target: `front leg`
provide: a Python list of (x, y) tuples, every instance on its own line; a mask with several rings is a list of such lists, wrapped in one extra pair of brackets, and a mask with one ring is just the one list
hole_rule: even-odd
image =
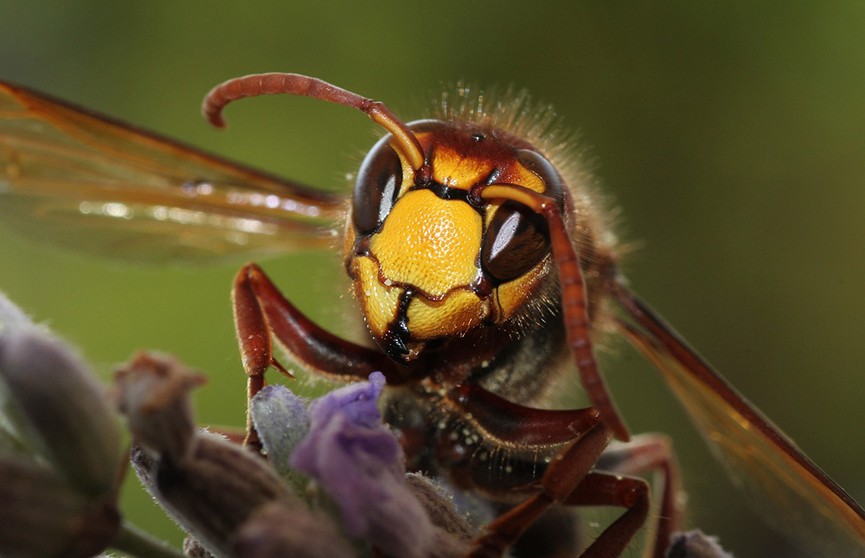
[[(233, 284), (232, 297), (235, 325), (243, 366), (248, 378), (248, 400), (252, 399), (265, 385), (264, 373), (271, 365), (287, 375), (292, 376), (274, 357), (272, 339), (276, 339), (294, 359), (312, 371), (325, 376), (346, 381), (364, 380), (374, 371), (381, 371), (389, 384), (405, 383), (407, 376), (405, 369), (394, 363), (381, 353), (342, 339), (316, 325), (284, 297), (258, 265), (249, 262), (238, 273)], [(248, 415), (246, 444), (257, 444), (257, 437)]]

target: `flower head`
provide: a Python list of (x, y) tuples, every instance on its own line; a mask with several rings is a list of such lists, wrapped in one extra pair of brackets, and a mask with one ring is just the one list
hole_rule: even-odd
[[(407, 482), (403, 455), (397, 439), (383, 423), (377, 402), (385, 384), (384, 375), (374, 372), (367, 382), (356, 383), (336, 390), (312, 402), (309, 408), (309, 432), (294, 448), (289, 463), (292, 468), (303, 472), (316, 480), (323, 490), (336, 503), (346, 533), (355, 538), (364, 538), (389, 556), (421, 557), (430, 555), (435, 536), (435, 529), (426, 512)], [(267, 449), (271, 435), (267, 429), (259, 432)], [(272, 392), (265, 397), (294, 397), (280, 392)], [(257, 416), (261, 411), (253, 404), (253, 417), (259, 425)], [(293, 408), (294, 404), (285, 403), (284, 407)]]
[(56, 556), (91, 556), (106, 548), (120, 527), (120, 516), (117, 506), (117, 485), (123, 459), (118, 421), (102, 387), (71, 348), (32, 322), (6, 298), (0, 295), (0, 480), (0, 555), (29, 557)]

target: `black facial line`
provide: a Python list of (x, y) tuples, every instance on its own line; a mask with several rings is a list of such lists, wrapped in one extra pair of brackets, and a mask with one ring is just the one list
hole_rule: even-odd
[(433, 182), (423, 188), (416, 188), (419, 189), (425, 189), (430, 191), (440, 199), (448, 201), (456, 200), (468, 203), (468, 191), (457, 188), (452, 188), (444, 184), (437, 182)]
[[(474, 197), (470, 195), (470, 190), (459, 188), (452, 188), (440, 182), (431, 181), (430, 183), (421, 185), (414, 185), (408, 189), (411, 191), (422, 190), (428, 190), (441, 199), (447, 201), (455, 200), (462, 201), (468, 204), (483, 217), (486, 207), (486, 203), (481, 203)], [(500, 168), (494, 168), (485, 178), (476, 182), (479, 184), (487, 185), (496, 183), (501, 173)]]
[(412, 289), (406, 288), (400, 295), (395, 319), (387, 326), (384, 336), (388, 353), (388, 356), (398, 361), (408, 354), (408, 348), (405, 343), (411, 339), (411, 335), (408, 326), (408, 320), (407, 311), (414, 294)]

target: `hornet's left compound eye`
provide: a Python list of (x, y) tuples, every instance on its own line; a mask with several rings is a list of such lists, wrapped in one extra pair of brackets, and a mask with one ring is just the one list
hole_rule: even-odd
[(400, 158), (388, 142), (389, 136), (379, 141), (365, 158), (359, 170), (353, 194), (352, 219), (354, 226), (359, 234), (368, 235), (377, 231), (391, 210), (399, 193), (403, 177), (403, 171)]

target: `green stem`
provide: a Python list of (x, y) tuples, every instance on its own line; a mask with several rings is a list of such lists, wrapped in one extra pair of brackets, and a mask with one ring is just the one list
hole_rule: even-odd
[(152, 558), (185, 558), (182, 552), (163, 541), (154, 537), (148, 533), (140, 529), (131, 523), (124, 521), (110, 546), (115, 549), (123, 552), (132, 556)]

